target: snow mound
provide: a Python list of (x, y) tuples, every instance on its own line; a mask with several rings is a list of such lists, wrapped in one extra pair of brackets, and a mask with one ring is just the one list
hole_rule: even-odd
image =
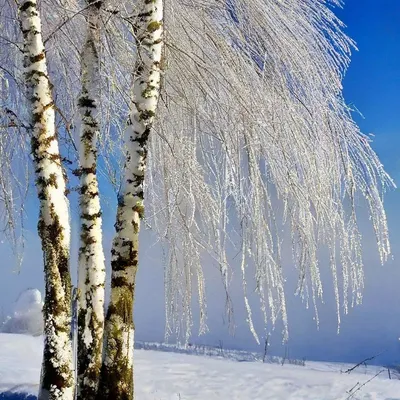
[(41, 335), (43, 331), (43, 320), (42, 313), (43, 303), (41, 294), (38, 289), (30, 288), (21, 293), (15, 302), (12, 315), (7, 317), (4, 322), (0, 326), (0, 332), (7, 333), (15, 333), (26, 334), (36, 336)]
[(14, 313), (21, 315), (23, 315), (28, 313), (35, 312), (39, 309), (41, 311), (43, 305), (41, 293), (38, 289), (33, 288), (29, 288), (22, 292), (19, 296), (15, 303), (14, 308)]

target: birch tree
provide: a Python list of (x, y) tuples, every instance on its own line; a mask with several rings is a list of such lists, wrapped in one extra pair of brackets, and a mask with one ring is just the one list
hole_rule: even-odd
[(78, 325), (78, 346), (77, 363), (78, 367), (77, 398), (87, 400), (94, 399), (96, 395), (102, 358), (102, 345), (104, 322), (104, 298), (105, 270), (104, 255), (102, 245), (101, 212), (97, 174), (97, 140), (99, 129), (98, 105), (99, 101), (99, 58), (101, 1), (88, 0), (86, 14), (87, 25), (85, 42), (81, 54), (81, 78), (82, 90), (78, 102), (80, 118), (80, 205), (81, 231), (80, 235), (78, 291), (79, 300)]
[[(106, 320), (105, 358), (99, 396), (132, 397), (132, 365), (133, 331), (132, 312), (138, 255), (137, 236), (144, 206), (142, 196), (136, 197), (135, 183), (143, 184), (146, 202), (146, 221), (166, 244), (165, 286), (167, 322), (167, 334), (182, 334), (188, 340), (193, 323), (191, 305), (196, 287), (200, 312), (199, 333), (207, 331), (206, 318), (205, 283), (202, 259), (207, 252), (219, 264), (230, 313), (229, 286), (232, 267), (227, 253), (229, 248), (236, 248), (241, 256), (239, 267), (243, 280), (243, 294), (250, 328), (257, 341), (247, 291), (247, 281), (250, 271), (255, 280), (266, 325), (282, 319), (284, 327), (283, 336), (288, 336), (285, 294), (285, 275), (281, 263), (282, 232), (285, 225), (290, 228), (294, 262), (299, 274), (297, 293), (306, 301), (313, 303), (318, 323), (318, 301), (323, 295), (318, 249), (324, 245), (328, 250), (338, 319), (350, 306), (361, 301), (363, 285), (363, 267), (360, 235), (357, 222), (356, 205), (362, 198), (368, 204), (382, 262), (386, 260), (390, 252), (382, 194), (393, 184), (370, 146), (369, 138), (362, 134), (352, 118), (352, 112), (342, 97), (342, 78), (348, 66), (354, 42), (343, 33), (341, 23), (326, 3), (321, 1), (253, 1), (236, 0), (224, 3), (190, 1), (183, 3), (172, 0), (164, 3), (163, 67), (159, 107), (151, 110), (149, 121), (155, 123), (150, 135), (146, 136), (146, 164), (140, 167), (140, 180), (129, 169), (139, 160), (127, 151), (123, 188), (120, 193), (112, 263), (112, 294)], [(136, 56), (139, 61), (147, 47), (140, 44), (142, 23), (152, 24), (139, 12), (132, 17), (121, 12), (117, 16), (131, 26), (139, 39)], [(132, 94), (133, 110), (142, 103), (134, 84)], [(146, 94), (146, 77), (142, 75), (142, 95)], [(129, 213), (123, 214), (125, 204), (130, 206)]]
[(69, 270), (69, 256), (70, 230), (68, 202), (65, 193), (65, 180), (55, 128), (55, 114), (50, 82), (47, 70), (46, 57), (41, 31), (41, 22), (36, 0), (25, 0), (19, 6), (19, 17), (23, 40), (24, 64), (24, 75), (31, 118), (31, 144), (34, 163), (36, 183), (40, 207), (38, 230), (42, 245), (45, 277), (44, 332), (44, 351), (39, 396), (40, 400), (55, 399), (72, 400), (74, 396), (74, 380), (72, 358), (72, 349), (70, 337), (71, 308), (71, 282)]
[(154, 119), (159, 98), (161, 74), (161, 59), (163, 43), (163, 0), (150, 1), (139, 1), (138, 13), (134, 28), (136, 40), (137, 59), (133, 73), (132, 96), (131, 110), (125, 136), (126, 158), (121, 193), (119, 194), (116, 223), (116, 236), (113, 242), (112, 255), (111, 296), (106, 318), (105, 333), (105, 353), (102, 368), (98, 398), (104, 399), (128, 399), (133, 397), (133, 351), (134, 341), (133, 304), (135, 292), (135, 279), (139, 258), (139, 241), (140, 223), (144, 216), (144, 179), (147, 161), (148, 142)]
[[(355, 43), (343, 33), (343, 25), (333, 13), (331, 6), (341, 6), (341, 1), (305, 0), (230, 0), (226, 2), (164, 0), (111, 3), (89, 2), (82, 6), (72, 1), (43, 3), (45, 25), (49, 28), (47, 40), (60, 46), (49, 46), (55, 68), (55, 91), (61, 96), (69, 113), (79, 91), (81, 200), (80, 303), (79, 397), (94, 396), (97, 384), (103, 275), (100, 210), (96, 177), (96, 141), (100, 125), (100, 153), (106, 165), (116, 167), (123, 161), (111, 261), (111, 294), (104, 330), (104, 352), (97, 398), (102, 399), (131, 399), (133, 395), (134, 298), (139, 255), (139, 234), (145, 220), (165, 245), (166, 334), (181, 336), (188, 341), (193, 327), (192, 305), (194, 296), (198, 299), (200, 334), (207, 330), (204, 259), (210, 256), (220, 269), (228, 314), (232, 314), (229, 283), (236, 263), (243, 281), (243, 295), (249, 327), (257, 341), (259, 333), (254, 328), (248, 292), (248, 277), (253, 277), (266, 327), (282, 319), (284, 339), (288, 337), (285, 277), (281, 257), (285, 228), (290, 231), (293, 259), (299, 275), (297, 292), (305, 301), (313, 304), (318, 322), (318, 301), (323, 295), (319, 247), (327, 247), (339, 325), (341, 314), (362, 300), (363, 272), (361, 237), (358, 229), (357, 204), (363, 201), (368, 207), (382, 263), (389, 257), (390, 248), (382, 194), (393, 184), (370, 145), (370, 139), (360, 132), (342, 95), (342, 81)], [(58, 170), (54, 176), (61, 179), (62, 169), (54, 154), (47, 163)], [(51, 209), (50, 218), (66, 203), (61, 194)], [(55, 130), (49, 131), (52, 154), (57, 151)], [(62, 185), (57, 180), (57, 186), (48, 184), (45, 201)], [(47, 70), (41, 69), (40, 88), (45, 87)], [(43, 114), (55, 117), (53, 107), (47, 107)], [(231, 261), (228, 253), (238, 253), (239, 262)], [(46, 67), (44, 52), (43, 58), (32, 64)], [(81, 56), (67, 57), (82, 48)], [(50, 277), (53, 286), (58, 284), (56, 275)], [(100, 20), (104, 36), (98, 37)], [(48, 85), (41, 93), (52, 94)], [(64, 334), (64, 325), (56, 331)]]

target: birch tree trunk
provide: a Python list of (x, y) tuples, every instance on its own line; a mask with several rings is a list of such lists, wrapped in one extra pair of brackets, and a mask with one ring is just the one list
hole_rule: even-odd
[(69, 253), (70, 231), (68, 200), (65, 195), (65, 181), (55, 128), (55, 111), (47, 69), (45, 51), (41, 33), (41, 20), (38, 12), (36, 0), (24, 0), (19, 7), (19, 17), (24, 43), (24, 56), (25, 80), (32, 121), (32, 129), (31, 146), (35, 169), (36, 183), (40, 205), (38, 229), (43, 251), (45, 280), (44, 323), (44, 349), (39, 396), (39, 400), (74, 400), (74, 381), (72, 357), (72, 346), (70, 336), (71, 312), (71, 282), (69, 268)]
[(123, 186), (119, 196), (115, 228), (116, 234), (112, 248), (112, 258), (111, 297), (106, 317), (104, 344), (104, 356), (101, 374), (98, 398), (104, 400), (128, 400), (133, 399), (134, 388), (133, 381), (133, 359), (134, 337), (133, 308), (135, 289), (135, 277), (138, 266), (140, 222), (144, 215), (144, 198), (143, 187), (147, 156), (147, 144), (156, 112), (160, 90), (161, 68), (161, 58), (163, 46), (163, 0), (140, 0), (140, 12), (136, 20), (137, 61), (134, 69), (131, 112), (125, 137), (126, 157)]
[(102, 344), (104, 324), (104, 301), (105, 267), (102, 243), (102, 223), (98, 184), (96, 173), (97, 167), (97, 139), (99, 131), (98, 113), (97, 106), (99, 102), (99, 57), (98, 53), (99, 35), (100, 9), (103, 2), (92, 0), (88, 0), (86, 17), (87, 25), (86, 39), (81, 54), (81, 72), (82, 90), (78, 102), (80, 117), (80, 209), (81, 227), (79, 257), (78, 292), (78, 313), (77, 396), (77, 400), (92, 400), (96, 397), (102, 358)]

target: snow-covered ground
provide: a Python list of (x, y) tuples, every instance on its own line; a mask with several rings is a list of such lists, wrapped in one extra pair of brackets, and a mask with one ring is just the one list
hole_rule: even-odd
[[(135, 350), (135, 366), (136, 400), (285, 400), (358, 400), (362, 399), (375, 400), (400, 400), (400, 380), (389, 380), (387, 371), (379, 367), (360, 367), (357, 371), (350, 374), (340, 373), (350, 366), (342, 364), (307, 362), (305, 367), (292, 365), (264, 364), (260, 362), (243, 362), (207, 356), (199, 356), (160, 351), (144, 350)], [(21, 392), (36, 394), (39, 380), (42, 338), (11, 334), (0, 334), (0, 399), (10, 399), (6, 392)], [(373, 378), (380, 370), (385, 371)], [(356, 390), (365, 383), (361, 390)]]

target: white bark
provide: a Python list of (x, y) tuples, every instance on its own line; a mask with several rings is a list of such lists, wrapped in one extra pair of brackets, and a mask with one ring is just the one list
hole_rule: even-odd
[(98, 112), (97, 108), (99, 101), (99, 58), (98, 54), (100, 13), (101, 3), (89, 0), (87, 14), (87, 28), (86, 39), (81, 54), (81, 68), (82, 90), (78, 102), (80, 117), (80, 171), (81, 185), (80, 190), (81, 240), (79, 252), (78, 303), (79, 310), (78, 317), (78, 353), (77, 358), (78, 372), (77, 378), (78, 382), (77, 395), (78, 399), (90, 400), (96, 397), (102, 357), (102, 344), (104, 324), (104, 299), (105, 267), (102, 243), (102, 222), (98, 183), (96, 174), (97, 166), (97, 140), (99, 132)]
[(65, 193), (65, 183), (55, 126), (55, 112), (47, 69), (45, 51), (41, 33), (41, 22), (37, 7), (36, 0), (22, 1), (19, 10), (19, 17), (24, 40), (24, 57), (25, 77), (32, 120), (32, 153), (35, 165), (36, 183), (40, 205), (40, 213), (38, 227), (44, 255), (44, 265), (46, 288), (44, 311), (44, 333), (45, 339), (39, 398), (40, 400), (51, 399), (73, 400), (74, 386), (72, 356), (72, 347), (70, 337), (71, 307), (71, 284), (69, 270), (69, 257), (70, 231), (68, 202)]
[(113, 243), (112, 258), (111, 299), (106, 318), (105, 333), (105, 351), (99, 393), (100, 399), (133, 399), (133, 355), (134, 339), (133, 306), (135, 290), (135, 277), (138, 265), (138, 247), (140, 223), (144, 213), (143, 188), (147, 157), (147, 144), (156, 112), (159, 97), (161, 74), (161, 60), (163, 45), (163, 0), (150, 1), (141, 0), (136, 21), (137, 58), (134, 74), (131, 113), (126, 131), (126, 159), (123, 184), (119, 199), (116, 224), (116, 236)]

